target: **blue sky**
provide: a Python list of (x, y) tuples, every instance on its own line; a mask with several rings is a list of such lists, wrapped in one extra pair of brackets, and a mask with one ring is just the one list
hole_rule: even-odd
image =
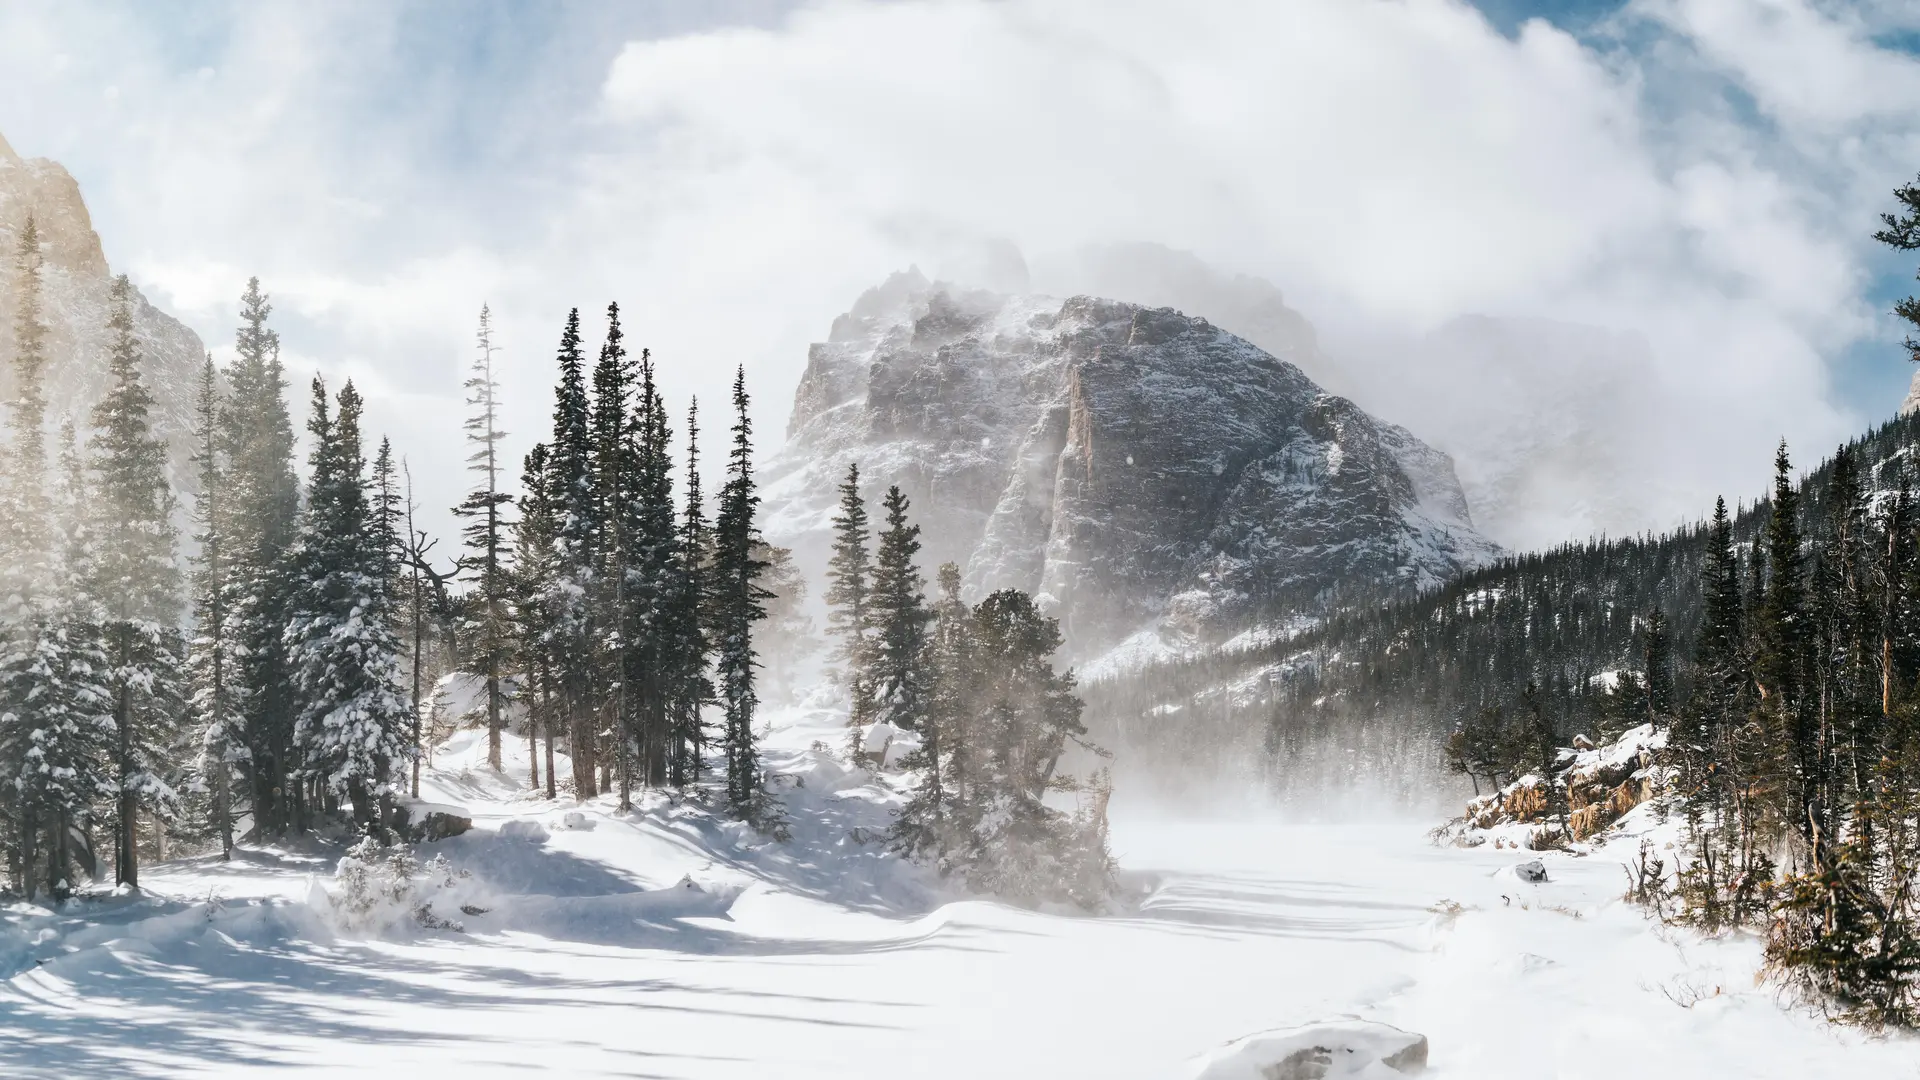
[(639, 2), (184, 3), (30, 0), (0, 8), (0, 131), (24, 154), (61, 159), (80, 179), (113, 262), (223, 350), (240, 282), (257, 272), (275, 294), (293, 361), (363, 384), (372, 418), (431, 471), (457, 477), (460, 376), (479, 302), (492, 303), (506, 341), (517, 440), (542, 426), (551, 342), (566, 307), (620, 299), (663, 360), (671, 394), (719, 396), (735, 363), (760, 387), (772, 439), (807, 348), (859, 291), (897, 267), (964, 268), (984, 244), (1012, 242), (1032, 260), (1102, 242), (1153, 240), (1274, 282), (1346, 353), (1364, 404), (1444, 443), (1447, 405), (1394, 401), (1395, 364), (1417, 363), (1424, 335), (1466, 313), (1560, 320), (1639, 336), (1650, 358), (1645, 426), (1622, 435), (1668, 462), (1633, 518), (1584, 523), (1613, 530), (1671, 524), (1723, 492), (1757, 489), (1774, 438), (1822, 448), (1889, 413), (1910, 376), (1886, 310), (1912, 281), (1912, 266), (1866, 240), (1891, 188), (1920, 170), (1920, 74), (1912, 6), (1871, 0), (1634, 0), (1632, 4), (1425, 0), (998, 0)]

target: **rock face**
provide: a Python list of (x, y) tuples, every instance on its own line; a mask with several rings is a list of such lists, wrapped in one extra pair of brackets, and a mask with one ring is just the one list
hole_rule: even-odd
[[(20, 232), (31, 214), (41, 235), (43, 260), (42, 285), (50, 355), (46, 378), (51, 424), (70, 417), (84, 434), (90, 409), (106, 389), (108, 374), (108, 314), (112, 274), (75, 179), (59, 164), (43, 159), (22, 159), (0, 136), (0, 400), (11, 400), (16, 389), (13, 362), (17, 303), (16, 256)], [(133, 320), (144, 358), (143, 378), (155, 401), (154, 427), (168, 445), (176, 490), (189, 490), (193, 398), (205, 350), (198, 336), (185, 326), (135, 293)]]
[(1032, 591), (1061, 619), (1073, 657), (1093, 657), (1138, 632), (1214, 641), (1243, 628), (1260, 608), (1302, 603), (1332, 591), (1426, 585), (1491, 557), (1497, 550), (1475, 531), (1450, 461), (1402, 429), (1375, 420), (1344, 399), (1325, 394), (1297, 368), (1198, 317), (1088, 296), (1059, 299), (953, 291), (908, 272), (867, 292), (813, 351), (796, 395), (786, 445), (766, 468), (767, 533), (813, 575), (824, 567), (837, 485), (850, 461), (860, 463), (869, 499), (896, 482), (911, 499), (923, 533), (923, 567), (958, 562), (971, 596), (1008, 586)]

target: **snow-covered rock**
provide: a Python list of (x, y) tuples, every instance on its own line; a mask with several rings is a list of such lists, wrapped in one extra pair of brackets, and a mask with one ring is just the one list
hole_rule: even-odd
[(514, 819), (502, 823), (499, 827), (500, 836), (522, 839), (537, 843), (545, 842), (550, 835), (547, 829), (540, 822), (528, 819)]
[(811, 575), (823, 571), (837, 490), (849, 462), (859, 463), (872, 499), (897, 483), (912, 500), (926, 567), (951, 560), (963, 566), (969, 596), (1011, 586), (1034, 593), (1060, 618), (1072, 657), (1093, 657), (1145, 627), (1163, 625), (1182, 638), (1218, 641), (1246, 628), (1260, 597), (1431, 584), (1489, 558), (1498, 550), (1475, 530), (1450, 460), (1406, 431), (1368, 416), (1348, 400), (1325, 393), (1295, 366), (1198, 317), (1093, 297), (1053, 298), (956, 291), (909, 272), (867, 292), (812, 351), (794, 401), (787, 444), (766, 468), (766, 530)]
[(1428, 1058), (1427, 1037), (1375, 1022), (1344, 1020), (1265, 1032), (1244, 1037), (1204, 1057), (1188, 1076), (1193, 1080), (1387, 1080), (1423, 1072)]
[(879, 763), (882, 768), (899, 768), (913, 752), (921, 747), (921, 737), (916, 733), (893, 725), (885, 721), (879, 721), (871, 725), (863, 732), (861, 745), (862, 753), (869, 759)]

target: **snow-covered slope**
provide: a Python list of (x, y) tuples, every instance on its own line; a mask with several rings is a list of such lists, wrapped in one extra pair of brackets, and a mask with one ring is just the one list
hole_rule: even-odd
[[(325, 899), (339, 847), (244, 848), (230, 865), (201, 857), (150, 868), (147, 898), (86, 898), (56, 910), (16, 904), (0, 912), (0, 1073), (10, 1077), (255, 1075), (275, 1065), (321, 1076), (511, 1076), (974, 1080), (1177, 1080), (1241, 1055), (1245, 1037), (1277, 1029), (1358, 1030), (1347, 1018), (1425, 1035), (1434, 1080), (1914, 1077), (1920, 1049), (1911, 1038), (1870, 1039), (1785, 1007), (1753, 982), (1758, 943), (1661, 930), (1619, 898), (1637, 838), (1584, 855), (1432, 847), (1420, 822), (1289, 824), (1252, 808), (1211, 819), (1116, 801), (1114, 848), (1140, 898), (1132, 908), (1096, 917), (1044, 914), (940, 894), (935, 883), (870, 842), (899, 793), (812, 748), (841, 734), (839, 713), (815, 707), (776, 716), (768, 741), (794, 838), (771, 842), (689, 804), (649, 796), (635, 814), (524, 794), (521, 743), (501, 774), (485, 769), (482, 733), (464, 731), (437, 753), (422, 794), (467, 808), (475, 830), (418, 851), (445, 857), (478, 915), (448, 910), (464, 931), (401, 924), (378, 932), (343, 927)], [(1520, 881), (1515, 864), (1541, 859), (1546, 881)]]
[[(15, 273), (19, 232), (32, 215), (42, 239), (44, 316), (49, 332), (48, 398), (54, 422), (71, 417), (83, 432), (89, 422), (87, 413), (107, 388), (109, 292), (113, 276), (76, 181), (62, 166), (46, 159), (22, 159), (0, 135), (0, 400), (10, 400), (14, 392), (13, 343), (17, 307)], [(154, 426), (169, 445), (176, 489), (190, 489), (192, 406), (205, 349), (195, 332), (148, 302), (136, 289), (133, 321), (144, 359), (143, 378), (155, 401)]]
[(956, 291), (909, 271), (866, 293), (813, 351), (795, 397), (786, 446), (765, 468), (766, 532), (814, 576), (823, 568), (837, 486), (849, 462), (860, 463), (870, 497), (897, 482), (914, 502), (927, 567), (950, 560), (962, 565), (972, 595), (1009, 586), (1034, 592), (1060, 617), (1073, 656), (1089, 657), (1148, 627), (1214, 641), (1243, 629), (1261, 598), (1302, 597), (1337, 588), (1429, 584), (1489, 558), (1497, 549), (1475, 530), (1449, 460), (1416, 438), (1321, 390), (1297, 368), (1198, 317), (1085, 296), (1067, 299)]

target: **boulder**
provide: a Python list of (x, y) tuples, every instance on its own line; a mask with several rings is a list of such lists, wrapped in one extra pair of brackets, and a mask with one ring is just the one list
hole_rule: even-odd
[(1241, 1038), (1201, 1058), (1188, 1080), (1391, 1080), (1425, 1071), (1429, 1044), (1425, 1036), (1378, 1023), (1358, 1020), (1343, 1020), (1259, 1033)]
[(392, 812), (392, 828), (410, 842), (417, 843), (441, 840), (470, 831), (473, 820), (460, 807), (409, 800), (395, 805)]
[(515, 819), (503, 823), (499, 828), (499, 834), (503, 837), (519, 838), (538, 843), (543, 842), (549, 838), (549, 832), (540, 822), (528, 819)]

